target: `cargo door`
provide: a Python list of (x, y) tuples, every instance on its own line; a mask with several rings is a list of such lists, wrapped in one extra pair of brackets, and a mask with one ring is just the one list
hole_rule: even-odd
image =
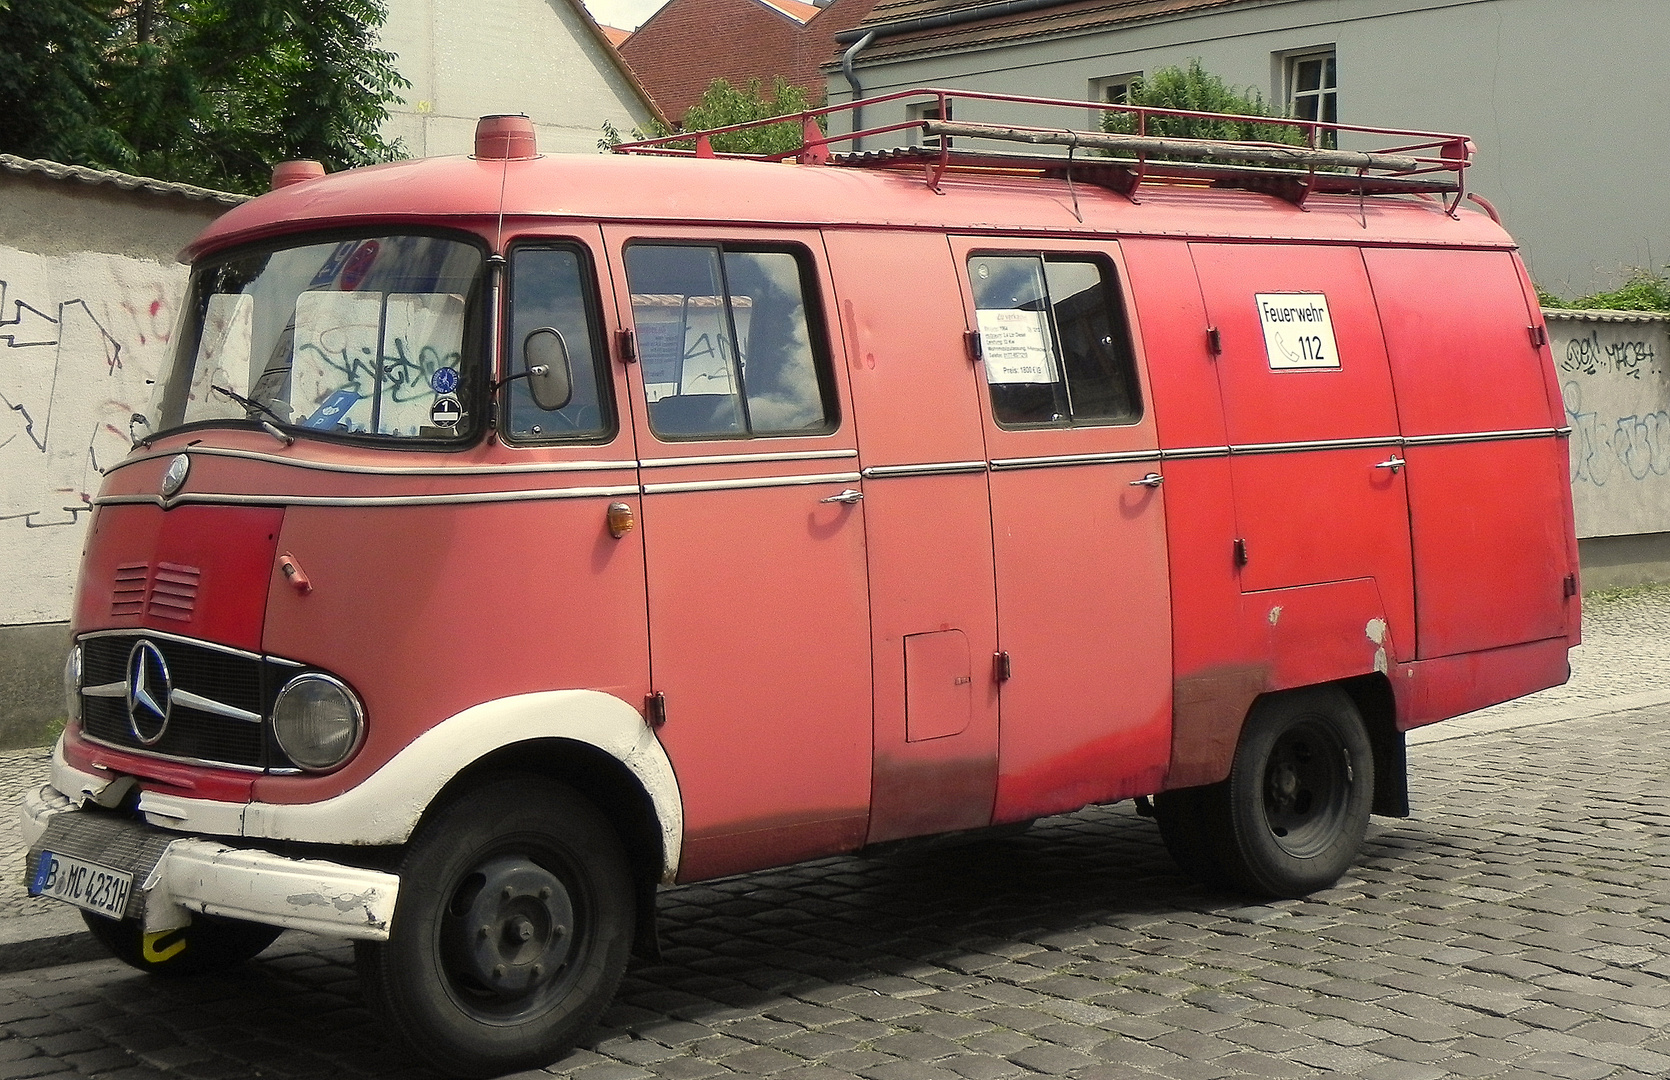
[(1237, 525), (1234, 551), (1244, 592), (1368, 578), (1374, 581), (1389, 624), (1392, 659), (1406, 661), (1414, 656), (1415, 628), (1408, 507), (1397, 414), (1385, 349), (1362, 255), (1357, 248), (1314, 245), (1192, 244), (1191, 251), (1207, 307), (1225, 413)]
[(1056, 242), (1044, 247), (958, 238), (952, 244), (964, 281), (971, 328), (981, 347), (978, 374), (990, 475), (999, 643), (1005, 661), (1000, 696), (999, 780), (994, 821), (1022, 820), (1159, 789), (1171, 753), (1171, 630), (1163, 479), (1155, 423), (1132, 336), (1116, 247)]
[(871, 594), (875, 681), (874, 778), (869, 843), (989, 825), (997, 779), (996, 621), (989, 494), (978, 387), (964, 341), (965, 322), (957, 271), (945, 238), (931, 233), (831, 232), (825, 238), (840, 306), (840, 321), (858, 421)]
[(643, 492), (641, 525), (646, 563), (652, 699), (647, 709), (674, 766), (686, 815), (682, 878), (710, 877), (855, 848), (863, 842), (868, 815), (871, 749), (869, 612), (855, 427), (829, 343), (827, 278), (815, 234), (731, 232), (721, 241), (689, 229), (609, 233), (619, 307), (636, 345), (629, 376)]
[(1563, 636), (1574, 600), (1565, 576), (1576, 571), (1569, 543), (1571, 510), (1566, 449), (1557, 433), (1565, 415), (1548, 373), (1551, 369), (1533, 328), (1542, 324), (1530, 309), (1511, 252), (1373, 249), (1364, 252), (1385, 334), (1406, 452), (1418, 608), (1417, 656), (1428, 658)]

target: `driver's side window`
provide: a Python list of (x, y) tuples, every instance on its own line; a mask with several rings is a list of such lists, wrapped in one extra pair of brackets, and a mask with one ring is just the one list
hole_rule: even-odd
[(505, 375), (518, 376), (525, 372), (524, 344), (534, 330), (550, 327), (560, 332), (571, 364), (572, 394), (560, 409), (544, 410), (535, 401), (525, 377), (512, 378), (507, 385), (504, 433), (510, 441), (607, 441), (616, 431), (615, 411), (603, 361), (606, 357), (598, 327), (593, 279), (589, 258), (575, 246), (522, 247), (513, 250), (508, 276), (509, 312)]

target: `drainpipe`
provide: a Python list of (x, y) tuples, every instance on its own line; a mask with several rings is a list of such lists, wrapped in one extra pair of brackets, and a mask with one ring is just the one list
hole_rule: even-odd
[[(862, 130), (862, 111), (863, 89), (858, 80), (854, 70), (854, 61), (857, 54), (872, 43), (877, 35), (875, 30), (870, 30), (852, 44), (843, 55), (841, 63), (843, 73), (850, 86), (853, 104), (851, 124), (854, 132)], [(861, 149), (861, 139), (854, 139), (852, 148), (855, 152)]]
[[(868, 28), (860, 27), (839, 32), (833, 36), (838, 44), (852, 43), (843, 55), (841, 65), (843, 74), (851, 88), (853, 99), (852, 123), (854, 132), (861, 129), (863, 91), (854, 69), (854, 62), (858, 53), (872, 44), (877, 37), (889, 37), (976, 21), (988, 18), (1031, 11), (1037, 9), (1061, 5), (1066, 0), (1000, 0), (998, 2), (918, 17)], [(853, 150), (861, 149), (860, 140), (853, 140)]]

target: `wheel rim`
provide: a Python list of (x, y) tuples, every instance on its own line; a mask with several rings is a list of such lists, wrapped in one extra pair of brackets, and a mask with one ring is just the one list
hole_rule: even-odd
[(1269, 831), (1276, 844), (1294, 858), (1312, 858), (1330, 847), (1340, 834), (1347, 815), (1353, 778), (1350, 754), (1339, 735), (1326, 725), (1312, 720), (1293, 725), (1276, 739), (1266, 764), (1263, 787), (1263, 808)]
[(502, 853), (480, 860), (454, 887), (439, 927), (442, 963), (448, 987), (459, 1006), (485, 1022), (513, 1024), (545, 1011), (562, 999), (576, 976), (579, 947), (584, 931), (576, 899), (561, 876), (527, 854)]

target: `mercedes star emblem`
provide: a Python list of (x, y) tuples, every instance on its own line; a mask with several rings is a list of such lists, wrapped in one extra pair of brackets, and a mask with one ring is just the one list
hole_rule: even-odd
[(166, 663), (158, 647), (149, 640), (141, 640), (133, 646), (128, 659), (126, 700), (130, 730), (142, 745), (151, 746), (160, 741), (166, 731), (171, 711), (172, 683)]
[(161, 495), (165, 498), (171, 498), (181, 490), (185, 483), (190, 467), (190, 458), (185, 454), (178, 454), (170, 461), (161, 483)]

